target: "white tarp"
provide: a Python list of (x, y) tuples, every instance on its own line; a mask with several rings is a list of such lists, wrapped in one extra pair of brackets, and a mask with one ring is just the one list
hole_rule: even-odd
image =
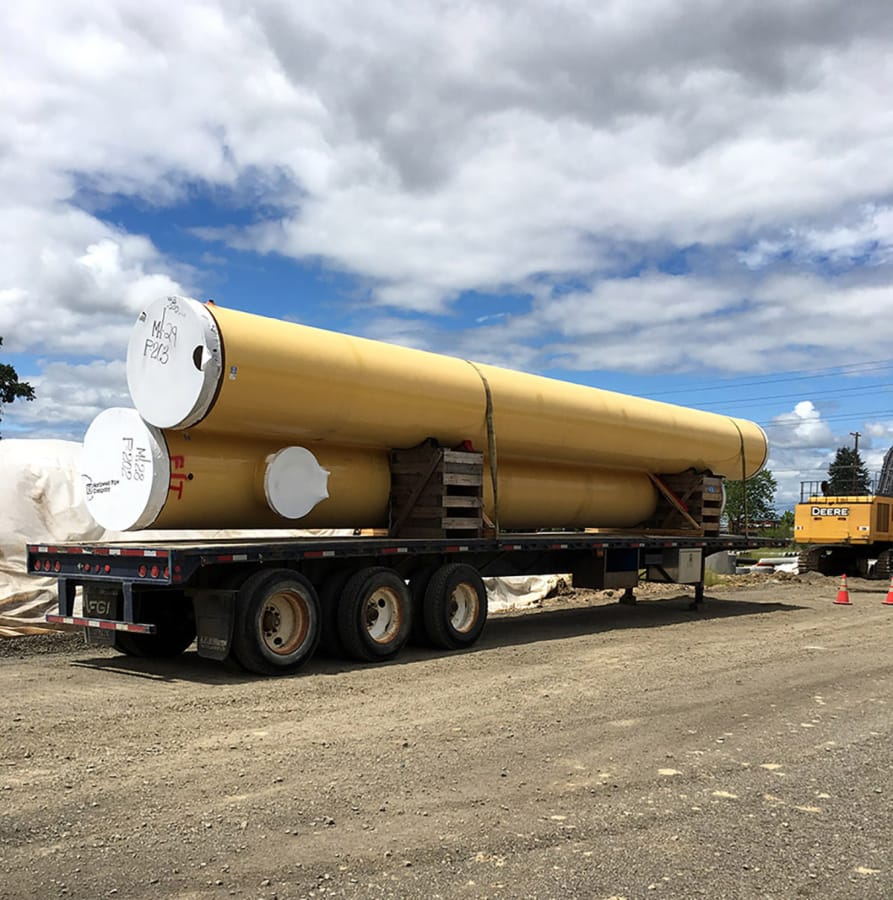
[(0, 441), (0, 579), (0, 624), (15, 625), (42, 623), (44, 614), (56, 604), (55, 579), (30, 577), (26, 573), (25, 544), (36, 542), (62, 543), (101, 539), (104, 530), (90, 518), (83, 501), (79, 478), (81, 444), (69, 441), (4, 439)]
[(529, 608), (537, 605), (556, 591), (561, 582), (570, 583), (570, 575), (531, 575), (483, 579), (488, 593), (488, 606), (491, 611), (498, 611)]

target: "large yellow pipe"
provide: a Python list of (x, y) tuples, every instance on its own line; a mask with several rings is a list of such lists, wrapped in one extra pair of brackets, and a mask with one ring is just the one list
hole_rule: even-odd
[[(510, 459), (500, 462), (498, 470), (499, 522), (501, 528), (526, 530), (597, 527), (608, 528), (630, 528), (643, 523), (654, 514), (657, 503), (656, 490), (647, 474), (630, 470), (613, 470), (595, 467), (547, 464)], [(492, 521), (495, 517), (491, 479), (484, 474), (484, 507)]]
[(412, 447), (431, 436), (448, 447), (470, 439), (478, 449), (488, 450), (487, 393), (489, 389), (499, 467), (510, 459), (627, 469), (668, 474), (694, 468), (737, 479), (754, 475), (764, 465), (768, 448), (764, 432), (753, 422), (695, 410), (252, 315), (179, 297), (149, 305), (134, 328), (128, 349), (127, 372), (132, 399), (143, 418), (159, 427), (271, 438), (285, 443), (355, 445), (384, 449)]
[[(338, 447), (330, 444), (283, 448), (275, 442), (233, 437), (202, 431), (163, 431), (143, 422), (134, 409), (110, 409), (98, 415), (86, 433), (82, 461), (87, 507), (98, 523), (111, 530), (123, 531), (150, 527), (175, 529), (387, 527), (390, 475), (387, 452), (370, 448)], [(655, 509), (656, 494), (646, 473), (509, 461), (499, 469), (500, 519), (504, 527), (516, 529), (579, 527), (597, 523), (603, 527), (632, 527), (650, 516)], [(488, 479), (485, 483), (485, 510), (494, 517), (492, 493)]]

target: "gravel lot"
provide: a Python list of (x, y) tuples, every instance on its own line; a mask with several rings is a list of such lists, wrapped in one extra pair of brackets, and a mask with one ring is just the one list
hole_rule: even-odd
[(361, 666), (320, 658), (294, 678), (264, 679), (233, 672), (189, 652), (173, 662), (135, 660), (84, 646), (80, 635), (58, 634), (0, 641), (0, 896), (101, 898), (498, 897), (564, 898), (891, 898), (893, 888), (893, 607), (882, 606), (886, 586), (851, 579), (852, 607), (834, 606), (837, 580), (809, 577), (740, 582), (710, 590), (704, 610), (690, 613), (687, 595), (678, 588), (648, 594), (636, 607), (618, 606), (605, 596), (583, 592), (555, 599), (534, 612), (493, 617), (479, 646), (459, 656), (412, 650), (390, 665)]

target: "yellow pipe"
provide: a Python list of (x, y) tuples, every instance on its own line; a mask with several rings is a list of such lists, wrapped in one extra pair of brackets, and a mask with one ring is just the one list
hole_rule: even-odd
[[(597, 521), (602, 528), (631, 528), (644, 522), (654, 513), (657, 502), (656, 492), (648, 474), (629, 470), (610, 470), (596, 467), (552, 465), (520, 460), (500, 461), (498, 479), (500, 527), (510, 529), (545, 529), (584, 528)], [(484, 506), (489, 518), (494, 519), (492, 483), (485, 471), (484, 486)]]
[(431, 436), (447, 447), (469, 439), (478, 449), (488, 449), (486, 381), (489, 385), (499, 467), (511, 459), (627, 469), (670, 475), (692, 467), (736, 479), (753, 476), (764, 464), (768, 449), (765, 433), (753, 422), (597, 389), (248, 314), (181, 298), (168, 298), (145, 309), (131, 335), (127, 363), (128, 380), (134, 403), (144, 418), (158, 427), (236, 435), (250, 434), (286, 443), (354, 445), (383, 449), (412, 447)]
[[(97, 416), (85, 436), (82, 466), (88, 509), (99, 524), (120, 531), (152, 527), (164, 529), (281, 528), (380, 528), (388, 526), (390, 471), (386, 450), (321, 445), (282, 448), (275, 442), (223, 436), (208, 431), (163, 431), (143, 422), (134, 409), (110, 409)], [(582, 527), (596, 523), (603, 527), (632, 527), (652, 515), (657, 501), (647, 473), (539, 464), (509, 460), (499, 470), (500, 520), (503, 527), (517, 529)], [(485, 479), (485, 512), (494, 518), (491, 484)]]

